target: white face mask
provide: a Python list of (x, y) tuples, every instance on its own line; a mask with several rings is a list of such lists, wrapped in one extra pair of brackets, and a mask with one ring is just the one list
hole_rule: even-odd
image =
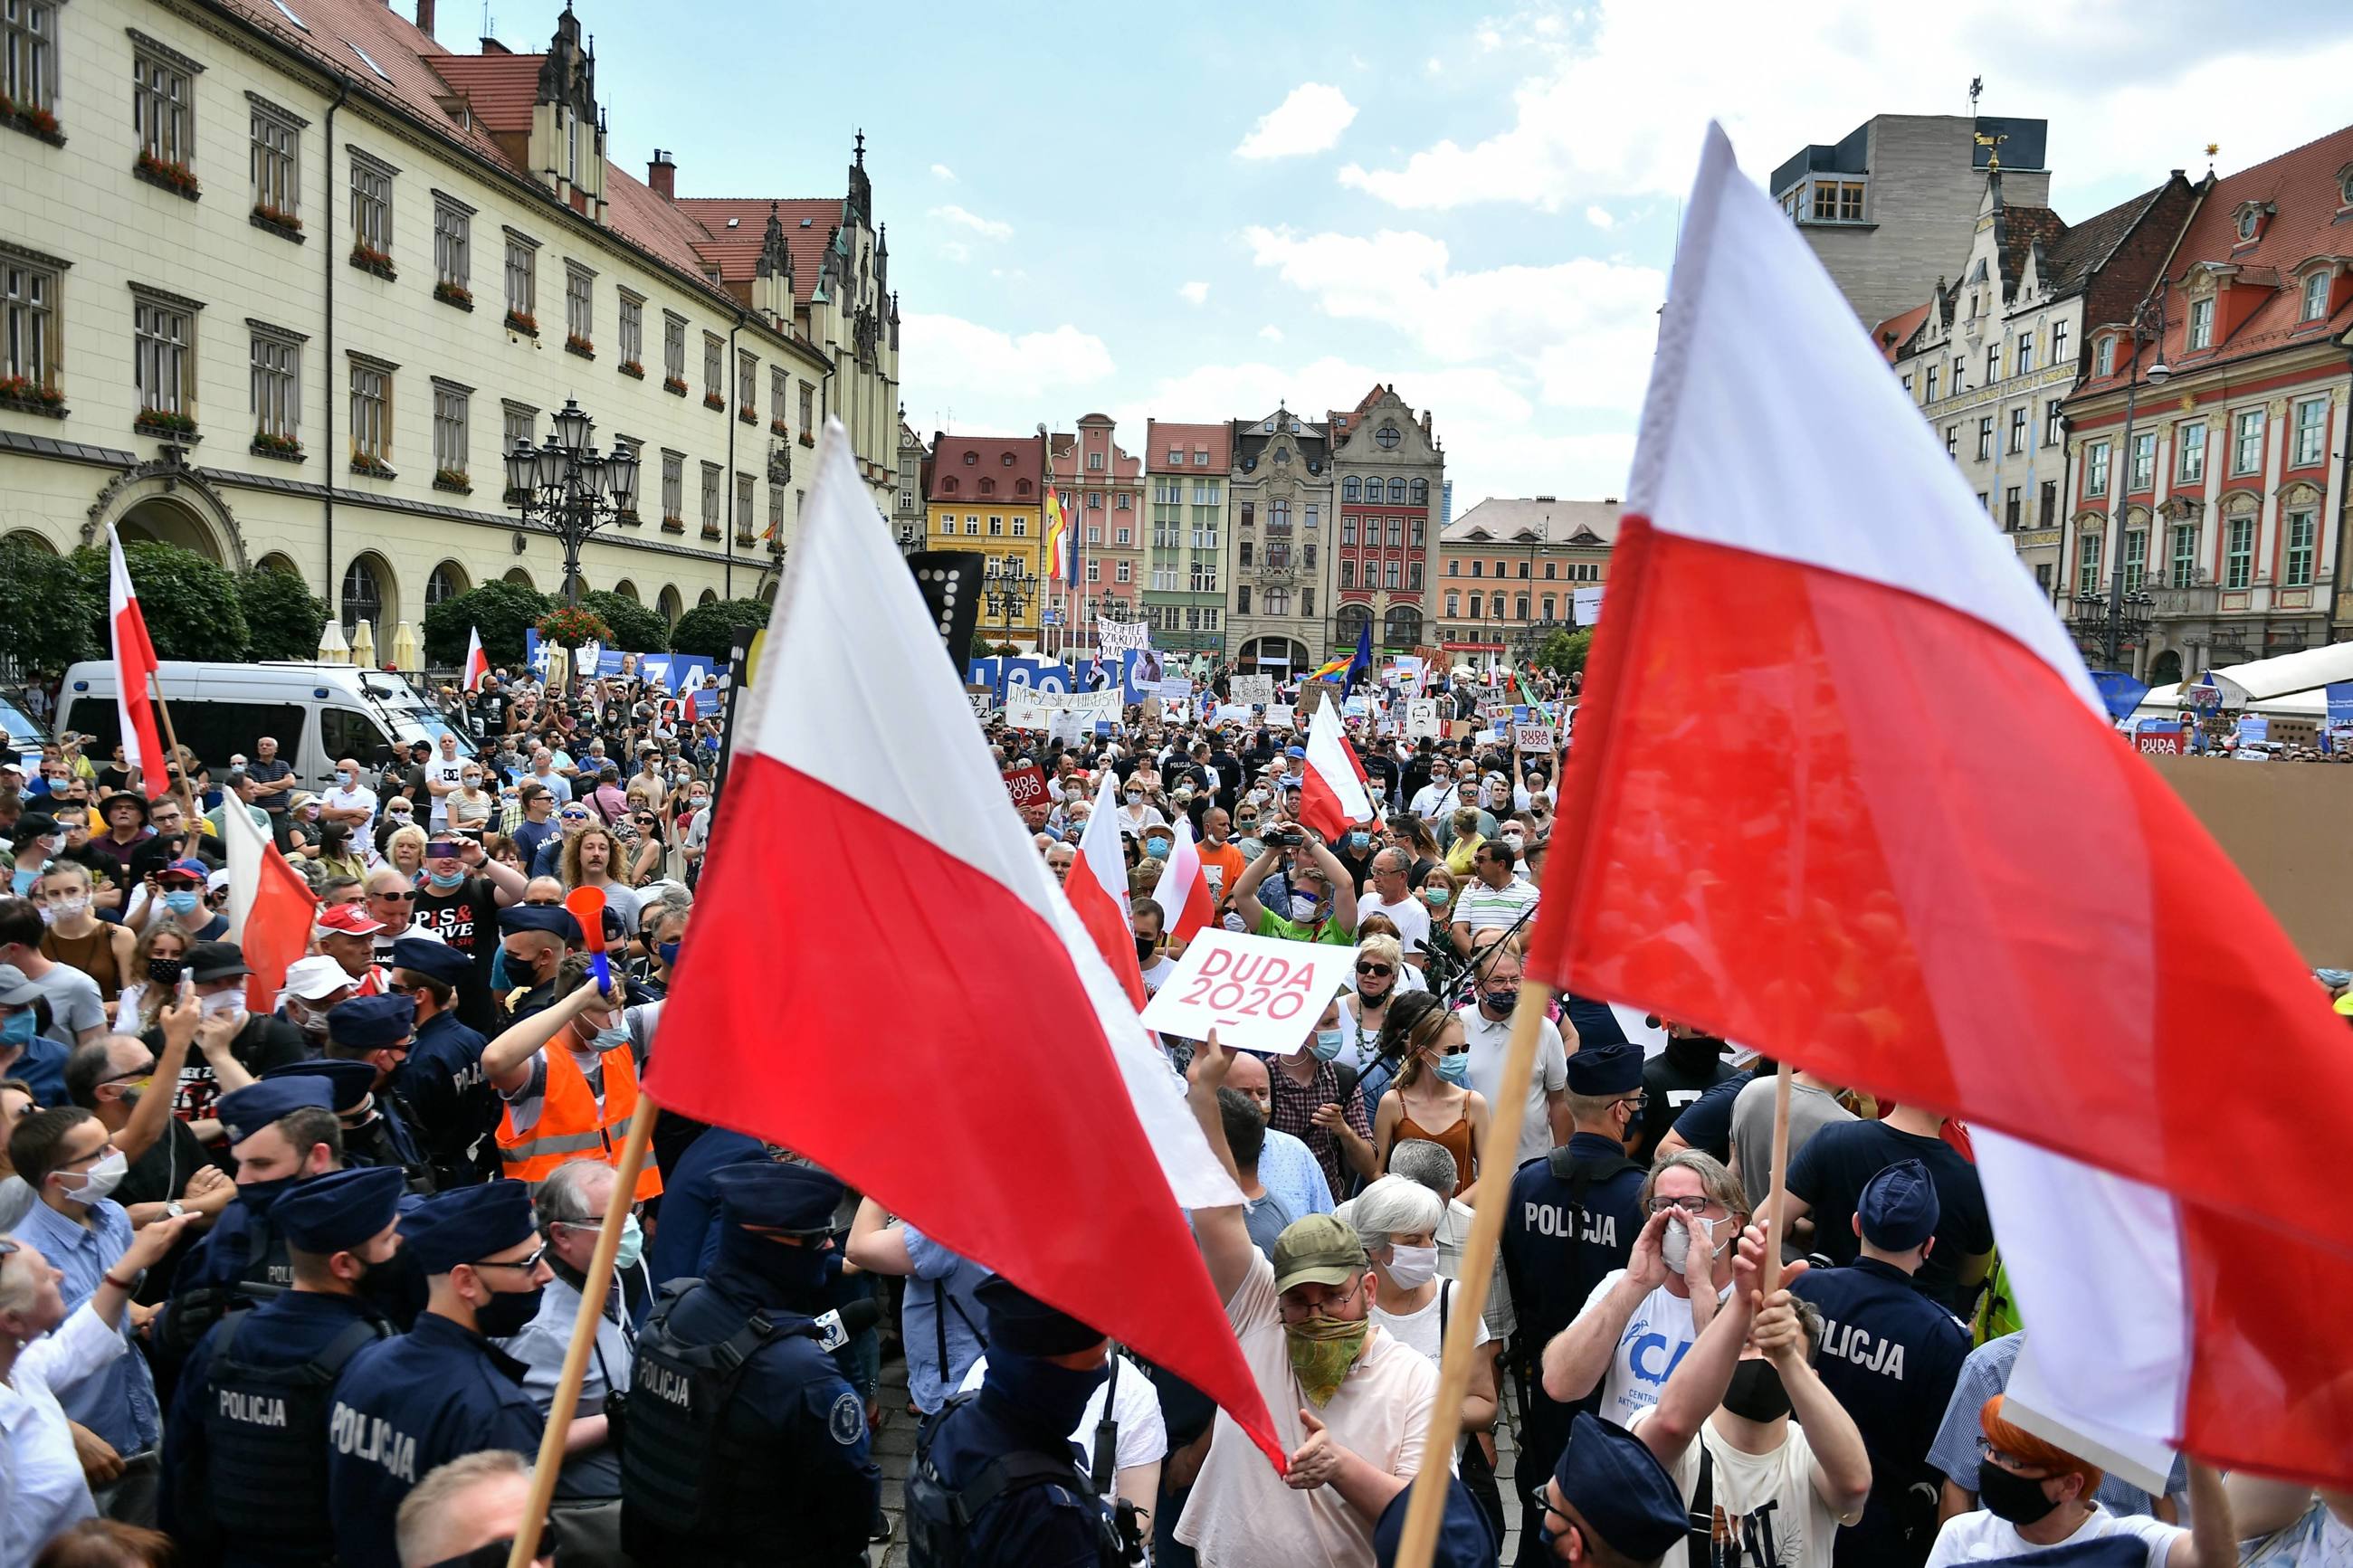
[(231, 1015), (243, 1009), (243, 997), (241, 992), (232, 989), (206, 995), (200, 999), (200, 1016), (208, 1019)]
[[(79, 1177), (79, 1186), (69, 1194), (84, 1205), (93, 1205), (109, 1196), (125, 1177), (128, 1166), (127, 1157), (119, 1150), (113, 1150), (99, 1160)], [(70, 1173), (60, 1173), (70, 1178)]]
[(1422, 1247), (1397, 1244), (1391, 1247), (1392, 1258), (1385, 1268), (1392, 1282), (1402, 1289), (1412, 1289), (1429, 1282), (1437, 1275), (1438, 1256), (1436, 1246)]
[(1721, 1253), (1723, 1247), (1713, 1243), (1719, 1221), (1686, 1215), (1683, 1225), (1671, 1219), (1662, 1237), (1662, 1255), (1670, 1274), (1681, 1275), (1687, 1266), (1692, 1238), (1690, 1226), (1701, 1226), (1711, 1246), (1711, 1258)]

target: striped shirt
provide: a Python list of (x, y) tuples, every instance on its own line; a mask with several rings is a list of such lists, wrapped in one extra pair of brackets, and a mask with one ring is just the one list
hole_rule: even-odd
[(1449, 924), (1468, 923), (1474, 936), (1482, 930), (1507, 928), (1538, 902), (1538, 888), (1516, 876), (1501, 889), (1493, 889), (1475, 880), (1463, 887), (1449, 917)]

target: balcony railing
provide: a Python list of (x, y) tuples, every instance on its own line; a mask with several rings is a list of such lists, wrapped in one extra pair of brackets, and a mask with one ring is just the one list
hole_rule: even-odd
[(2206, 584), (2186, 588), (2160, 588), (2155, 591), (2154, 615), (2160, 619), (2182, 618), (2211, 616), (2216, 613), (2219, 605), (2220, 589), (2214, 584)]

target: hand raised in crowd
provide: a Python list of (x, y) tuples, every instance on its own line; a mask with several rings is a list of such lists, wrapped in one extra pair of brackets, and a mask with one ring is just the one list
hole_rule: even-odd
[(184, 977), (179, 986), (176, 1001), (168, 1003), (159, 1012), (158, 1018), (167, 1047), (178, 1047), (184, 1048), (196, 1039), (202, 1018), (201, 1007), (194, 997), (190, 984)]
[(1313, 1490), (1327, 1485), (1339, 1479), (1343, 1449), (1332, 1440), (1324, 1426), (1304, 1406), (1299, 1413), (1309, 1436), (1288, 1457), (1285, 1484), (1293, 1490)]
[(1668, 1209), (1651, 1215), (1635, 1239), (1626, 1268), (1628, 1282), (1648, 1292), (1665, 1283), (1668, 1274), (1662, 1253), (1663, 1236), (1669, 1215), (1678, 1211)]
[(1233, 1050), (1220, 1047), (1214, 1027), (1200, 1048), (1195, 1051), (1187, 1072), (1187, 1082), (1212, 1097), (1225, 1081), (1232, 1063)]

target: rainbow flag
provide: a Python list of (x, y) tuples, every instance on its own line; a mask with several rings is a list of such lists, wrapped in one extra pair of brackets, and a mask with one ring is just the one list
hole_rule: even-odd
[(1310, 673), (1305, 679), (1309, 680), (1325, 679), (1343, 673), (1351, 668), (1353, 657), (1343, 657), (1329, 661)]
[(1045, 493), (1043, 507), (1045, 521), (1044, 569), (1040, 576), (1049, 581), (1059, 579), (1074, 585), (1078, 579), (1076, 542), (1063, 500), (1057, 488), (1049, 486)]

